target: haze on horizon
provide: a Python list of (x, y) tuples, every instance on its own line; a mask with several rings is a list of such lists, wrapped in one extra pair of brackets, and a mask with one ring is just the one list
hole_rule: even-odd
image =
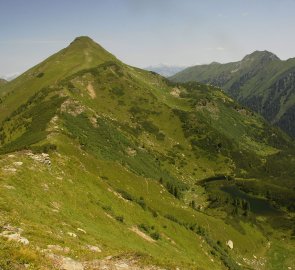
[(69, 44), (75, 37), (83, 35), (89, 36), (123, 61), (134, 66), (143, 67), (163, 63), (171, 65), (189, 66), (217, 61), (222, 63), (240, 60), (246, 55), (256, 50), (267, 50), (272, 52), (282, 59), (294, 57), (295, 37), (289, 30), (295, 28), (295, 18), (293, 14), (295, 7), (295, 0), (209, 0), (205, 1), (197, 0), (96, 0), (59, 1), (15, 0), (0, 0), (0, 22), (2, 29), (0, 39), (0, 77), (7, 76), (23, 72)]

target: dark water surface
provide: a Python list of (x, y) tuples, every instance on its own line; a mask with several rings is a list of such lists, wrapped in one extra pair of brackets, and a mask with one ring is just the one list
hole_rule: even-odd
[(234, 198), (239, 198), (248, 201), (250, 205), (250, 211), (258, 215), (276, 215), (280, 214), (280, 211), (272, 206), (270, 202), (265, 199), (258, 198), (254, 196), (248, 194), (242, 191), (235, 186), (229, 185), (225, 185), (227, 186), (222, 186), (220, 189), (224, 192), (230, 195)]

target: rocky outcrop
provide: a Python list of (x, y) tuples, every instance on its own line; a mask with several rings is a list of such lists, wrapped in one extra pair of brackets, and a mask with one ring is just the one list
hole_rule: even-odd
[(3, 227), (3, 231), (0, 233), (0, 237), (1, 236), (9, 240), (10, 241), (15, 241), (24, 245), (28, 245), (30, 243), (28, 239), (20, 235), (24, 231), (20, 228), (14, 227), (10, 225), (7, 225)]
[(51, 259), (53, 263), (56, 267), (56, 269), (63, 270), (97, 270), (101, 269), (108, 270), (160, 270), (167, 270), (156, 266), (144, 266), (139, 263), (136, 259), (132, 258), (115, 257), (109, 256), (102, 259), (91, 260), (89, 261), (80, 262), (69, 257), (57, 255), (51, 253), (46, 256)]

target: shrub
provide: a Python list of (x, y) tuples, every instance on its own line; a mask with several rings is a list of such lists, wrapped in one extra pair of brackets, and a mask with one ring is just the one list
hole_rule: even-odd
[(132, 195), (127, 192), (123, 190), (117, 190), (118, 194), (119, 192), (121, 196), (125, 199), (129, 201), (135, 201), (135, 199)]
[(123, 223), (124, 221), (124, 217), (122, 216), (116, 216), (115, 219), (120, 222)]
[(33, 153), (48, 153), (52, 151), (56, 151), (57, 150), (57, 146), (53, 144), (49, 143), (46, 144), (33, 146), (31, 146), (29, 147), (30, 151), (31, 149)]
[(118, 87), (114, 87), (109, 91), (112, 93), (116, 95), (117, 96), (123, 96), (124, 95), (124, 91), (120, 88)]
[(142, 231), (146, 233), (152, 238), (155, 240), (159, 240), (160, 239), (160, 235), (158, 231), (157, 232), (154, 226), (150, 226), (142, 223), (143, 224), (141, 224), (137, 227)]
[(145, 211), (147, 208), (147, 207), (143, 197), (140, 197), (139, 200), (136, 200), (137, 205), (138, 203)]
[(149, 235), (155, 240), (159, 240), (160, 239), (160, 235), (158, 232), (154, 232)]
[(44, 75), (44, 73), (42, 72), (39, 73), (35, 76), (38, 78), (42, 78)]

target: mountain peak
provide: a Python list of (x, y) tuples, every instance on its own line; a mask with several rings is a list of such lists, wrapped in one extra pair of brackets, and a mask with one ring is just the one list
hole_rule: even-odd
[[(30, 69), (16, 79), (15, 83), (9, 83), (11, 92), (14, 91), (20, 100), (26, 100), (26, 98), (43, 88), (56, 83), (79, 71), (96, 67), (107, 62), (115, 62), (119, 63), (120, 61), (114, 56), (90, 38), (85, 36), (75, 38), (66, 48), (65, 48), (56, 53)], [(11, 108), (3, 110), (0, 105), (0, 122), (12, 112), (13, 107), (11, 104)], [(38, 78), (37, 83), (31, 83)], [(22, 91), (23, 87), (27, 89), (27, 91)], [(11, 103), (15, 103), (12, 99)], [(22, 83), (21, 88), (20, 83)]]
[(99, 44), (94, 41), (94, 40), (87, 36), (79, 36), (74, 39), (67, 48), (67, 50), (74, 54), (84, 54), (88, 60), (88, 61), (92, 62), (100, 59), (101, 61), (99, 62), (112, 61), (117, 60), (111, 53), (106, 50)]
[(80, 36), (78, 37), (77, 37), (70, 43), (68, 47), (80, 47), (78, 48), (85, 47), (92, 47), (97, 49), (101, 49), (105, 51), (103, 47), (94, 41), (94, 40), (87, 36)]
[(77, 37), (73, 40), (71, 44), (76, 43), (87, 43), (85, 42), (90, 43), (88, 42), (92, 43), (95, 43), (95, 41), (89, 37), (87, 36), (81, 36)]
[(245, 56), (242, 60), (242, 61), (257, 60), (267, 61), (280, 60), (280, 58), (276, 56), (276, 55), (271, 52), (267, 51), (268, 50), (260, 51), (257, 50), (252, 53)]

